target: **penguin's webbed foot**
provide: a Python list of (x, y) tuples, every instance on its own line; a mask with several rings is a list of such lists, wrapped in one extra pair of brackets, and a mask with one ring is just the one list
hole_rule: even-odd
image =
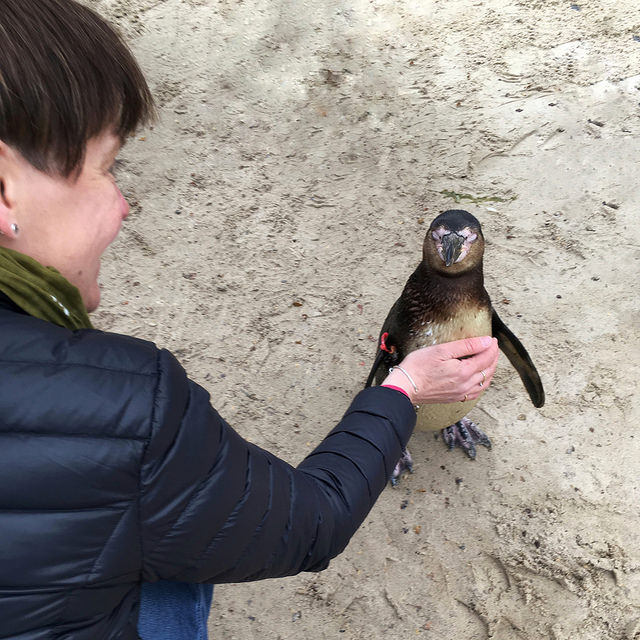
[(443, 437), (450, 450), (457, 446), (461, 447), (471, 459), (475, 459), (476, 455), (476, 445), (482, 445), (491, 449), (491, 442), (484, 432), (480, 430), (478, 426), (469, 419), (465, 417), (442, 431)]
[(398, 461), (392, 473), (390, 480), (391, 485), (394, 487), (397, 485), (402, 473), (405, 470), (409, 471), (409, 473), (413, 473), (413, 461), (409, 451), (406, 447), (405, 449), (403, 449), (401, 457)]

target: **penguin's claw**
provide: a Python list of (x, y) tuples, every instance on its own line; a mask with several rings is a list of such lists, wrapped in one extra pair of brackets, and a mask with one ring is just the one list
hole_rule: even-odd
[(413, 462), (412, 457), (408, 449), (403, 449), (401, 457), (398, 461), (391, 475), (390, 482), (393, 487), (397, 486), (399, 480), (404, 470), (406, 470), (410, 473), (413, 473)]
[(476, 445), (482, 445), (490, 449), (492, 445), (490, 439), (480, 430), (478, 426), (466, 417), (442, 430), (443, 437), (450, 450), (458, 446), (462, 448), (472, 460), (476, 458)]

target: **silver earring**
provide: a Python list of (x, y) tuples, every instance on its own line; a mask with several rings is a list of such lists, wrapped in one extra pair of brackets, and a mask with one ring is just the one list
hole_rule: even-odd
[(16, 223), (12, 223), (10, 228), (15, 235), (17, 235), (19, 231), (19, 228), (17, 224)]

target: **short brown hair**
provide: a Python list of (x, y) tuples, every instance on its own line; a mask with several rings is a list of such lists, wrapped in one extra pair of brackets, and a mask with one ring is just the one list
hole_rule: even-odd
[(128, 47), (110, 25), (94, 11), (73, 0), (0, 0), (0, 140), (17, 150), (38, 170), (69, 176), (82, 166), (88, 139), (110, 129), (123, 140), (140, 126), (150, 121), (154, 115), (153, 98), (142, 72)]

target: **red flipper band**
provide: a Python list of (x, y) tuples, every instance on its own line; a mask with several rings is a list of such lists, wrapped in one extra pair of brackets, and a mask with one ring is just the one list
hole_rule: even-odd
[(392, 345), (391, 347), (387, 346), (386, 341), (388, 338), (389, 334), (390, 333), (386, 332), (382, 334), (380, 342), (380, 349), (391, 354), (395, 353), (396, 349), (396, 347)]

